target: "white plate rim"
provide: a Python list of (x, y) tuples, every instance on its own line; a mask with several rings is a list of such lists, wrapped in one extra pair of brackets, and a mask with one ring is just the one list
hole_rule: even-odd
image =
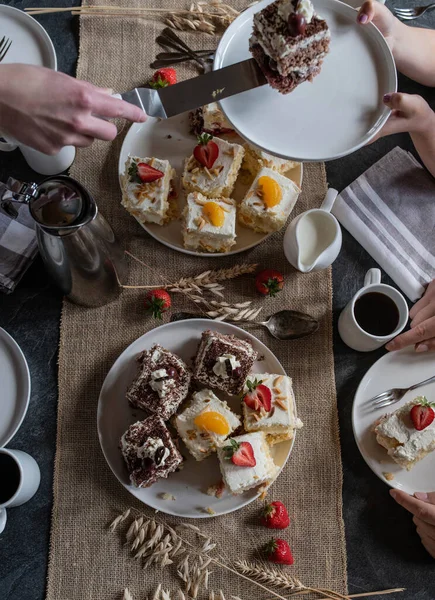
[[(370, 142), (385, 124), (391, 114), (391, 110), (384, 106), (382, 115), (378, 120), (376, 124), (360, 142), (354, 146), (342, 152), (330, 156), (310, 157), (303, 158), (292, 156), (274, 151), (275, 155), (281, 158), (302, 162), (324, 162), (338, 159), (351, 154), (355, 152)], [(219, 69), (222, 63), (224, 51), (228, 45), (229, 40), (233, 35), (234, 31), (238, 28), (237, 24), (241, 19), (245, 19), (269, 4), (272, 0), (262, 0), (245, 10), (231, 23), (222, 36), (215, 54), (213, 65), (214, 70)], [(378, 28), (373, 23), (369, 23), (364, 26), (369, 31), (371, 30), (378, 38), (378, 40), (383, 47), (384, 53), (388, 60), (388, 75), (390, 79), (394, 84), (390, 92), (397, 92), (398, 79), (397, 72), (393, 55), (384, 37)], [(270, 149), (260, 144), (254, 139), (250, 138), (246, 131), (242, 132), (226, 113), (224, 107), (219, 103), (222, 110), (228, 120), (239, 135), (250, 143), (266, 152), (270, 152)], [(356, 9), (345, 3), (340, 0), (328, 0), (335, 4), (340, 5), (345, 13), (351, 14), (351, 11), (356, 14)]]
[[(125, 489), (139, 501), (151, 508), (172, 516), (183, 518), (200, 519), (214, 518), (235, 512), (243, 508), (258, 498), (259, 494), (253, 496), (244, 501), (238, 506), (212, 515), (205, 513), (198, 513), (182, 516), (166, 507), (162, 508), (162, 504), (157, 502), (154, 504), (148, 504), (133, 494), (131, 486), (126, 485), (120, 480), (104, 450), (103, 437), (100, 427), (100, 423), (102, 411), (102, 398), (105, 387), (108, 383), (110, 373), (118, 364), (122, 364), (122, 359), (128, 352), (131, 346), (149, 336), (153, 336), (164, 328), (168, 328), (173, 327), (181, 323), (191, 322), (205, 327), (203, 330), (210, 329), (213, 321), (209, 319), (187, 319), (182, 321), (169, 322), (152, 329), (130, 343), (122, 352), (114, 362), (107, 373), (101, 388), (98, 400), (97, 409), (97, 431), (101, 450), (108, 466), (113, 474), (120, 484)], [(237, 335), (243, 334), (244, 338), (252, 338), (259, 347), (262, 352), (273, 356), (280, 368), (283, 374), (287, 374), (282, 364), (272, 351), (262, 342), (257, 337), (233, 324), (223, 321), (218, 324), (228, 327), (230, 333)], [(272, 485), (281, 474), (286, 465), (293, 450), (294, 444), (296, 437), (297, 431), (295, 428), (293, 438), (290, 443), (287, 455)], [(297, 415), (297, 406), (294, 400), (295, 417)]]
[(12, 16), (16, 16), (18, 19), (22, 19), (29, 24), (29, 26), (33, 27), (35, 31), (43, 40), (50, 52), (51, 58), (51, 65), (44, 65), (44, 67), (57, 71), (58, 66), (57, 61), (57, 55), (52, 40), (43, 26), (33, 17), (21, 9), (8, 5), (1, 4), (0, 7), (0, 14), (2, 11), (6, 13), (10, 12)]
[[(369, 457), (364, 453), (359, 441), (359, 437), (356, 431), (356, 421), (357, 399), (362, 390), (365, 386), (373, 371), (379, 369), (379, 364), (393, 357), (400, 354), (401, 355), (412, 352), (415, 352), (408, 347), (393, 353), (387, 353), (380, 357), (366, 372), (360, 382), (355, 393), (352, 406), (351, 418), (352, 426), (352, 430), (355, 442), (362, 457), (365, 463), (376, 476), (380, 480), (389, 487), (393, 489), (399, 489), (404, 490), (403, 486), (397, 486), (394, 479), (391, 481), (388, 480), (375, 470), (369, 460)], [(396, 406), (397, 408), (401, 406), (401, 401), (392, 406), (392, 407)], [(391, 407), (387, 407), (386, 411)]]
[(0, 343), (3, 342), (7, 345), (18, 361), (22, 370), (19, 375), (25, 375), (24, 386), (24, 392), (23, 399), (24, 401), (20, 416), (14, 430), (12, 430), (4, 440), (0, 440), (0, 447), (5, 447), (14, 437), (20, 428), (27, 413), (30, 401), (31, 387), (31, 379), (28, 364), (23, 352), (18, 344), (12, 336), (4, 329), (0, 327)]
[[(183, 247), (172, 244), (168, 241), (163, 239), (156, 233), (146, 225), (137, 221), (140, 226), (154, 239), (167, 247), (184, 254), (206, 258), (221, 258), (238, 254), (250, 250), (266, 241), (274, 232), (264, 235), (261, 239), (236, 250), (232, 250), (224, 253), (217, 253), (199, 252), (187, 249)], [(137, 134), (137, 130), (144, 124), (133, 123), (130, 127), (123, 141), (120, 151), (118, 162), (118, 179), (120, 188), (122, 193), (122, 178), (125, 168), (125, 154), (129, 154), (126, 150), (126, 146), (130, 144), (130, 140)], [(302, 189), (303, 179), (303, 163), (298, 160), (300, 167), (300, 185), (296, 184)], [(148, 117), (148, 121), (157, 122), (158, 118)]]

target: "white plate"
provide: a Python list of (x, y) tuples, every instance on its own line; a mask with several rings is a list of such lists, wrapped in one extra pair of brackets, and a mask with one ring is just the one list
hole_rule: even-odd
[[(52, 42), (46, 31), (33, 17), (18, 9), (4, 4), (0, 6), (0, 40), (4, 35), (12, 40), (12, 44), (1, 64), (16, 63), (21, 63), (47, 67), (56, 70), (57, 68), (57, 59), (55, 50)], [(22, 91), (25, 92), (25, 86)]]
[(15, 341), (4, 329), (0, 328), (0, 377), (1, 387), (0, 410), (0, 447), (4, 447), (13, 437), (19, 428), (26, 414), (29, 402), (31, 385), (29, 369), (25, 358), (19, 346)]
[[(387, 451), (376, 442), (375, 436), (371, 430), (373, 423), (382, 415), (393, 411), (410, 400), (420, 395), (426, 395), (429, 400), (435, 402), (435, 383), (428, 385), (407, 393), (399, 403), (374, 411), (368, 408), (366, 401), (377, 394), (394, 387), (405, 388), (420, 381), (427, 379), (435, 374), (435, 357), (433, 353), (415, 353), (413, 349), (405, 349), (398, 352), (392, 352), (385, 355), (372, 366), (362, 380), (357, 390), (354, 401), (352, 415), (353, 430), (358, 447), (365, 461), (377, 476), (390, 486), (412, 494), (416, 491), (428, 492), (435, 490), (435, 452), (429, 455), (416, 464), (409, 472), (398, 465), (387, 455)], [(394, 477), (393, 481), (387, 481), (384, 476), (385, 472), (392, 473)]]
[[(313, 0), (315, 10), (326, 20), (331, 31), (330, 53), (325, 57), (321, 72), (311, 83), (307, 82), (301, 84), (290, 94), (282, 95), (268, 85), (222, 100), (221, 106), (228, 119), (241, 136), (268, 152), (286, 158), (303, 161), (319, 161), (335, 159), (353, 152), (368, 143), (389, 117), (389, 111), (382, 102), (383, 94), (397, 90), (397, 78), (394, 60), (385, 40), (376, 27), (371, 24), (363, 26), (356, 24), (356, 11), (346, 4), (333, 0)], [(230, 26), (223, 35), (216, 54), (214, 68), (220, 68), (250, 58), (248, 43), (252, 29), (253, 15), (271, 2), (264, 0), (243, 12)]]
[[(125, 163), (129, 154), (141, 157), (149, 156), (168, 160), (177, 173), (177, 188), (179, 192), (179, 200), (180, 214), (185, 202), (185, 194), (180, 188), (181, 177), (185, 158), (191, 155), (196, 142), (194, 136), (189, 133), (189, 123), (188, 114), (186, 113), (167, 120), (159, 120), (149, 117), (145, 123), (132, 125), (123, 143), (119, 160), (119, 176), (125, 172)], [(236, 223), (237, 242), (230, 252), (224, 254), (220, 253), (209, 253), (192, 251), (184, 248), (180, 221), (176, 220), (164, 226), (149, 224), (142, 226), (151, 236), (168, 247), (187, 254), (199, 256), (220, 257), (239, 253), (257, 245), (271, 235), (257, 233)], [(302, 182), (302, 164), (286, 174), (301, 188)], [(237, 200), (241, 200), (247, 190), (247, 186), (242, 184), (239, 177), (233, 196)], [(241, 143), (237, 135), (224, 136), (229, 141)]]
[[(255, 490), (236, 496), (226, 493), (220, 500), (207, 495), (203, 491), (209, 486), (217, 483), (221, 478), (216, 454), (198, 463), (187, 451), (183, 444), (181, 449), (185, 458), (184, 467), (180, 472), (171, 474), (168, 479), (158, 481), (149, 488), (137, 488), (131, 485), (118, 444), (122, 435), (133, 422), (145, 418), (145, 412), (131, 408), (125, 398), (126, 391), (137, 372), (136, 355), (144, 349), (150, 349), (155, 342), (177, 354), (189, 364), (195, 354), (202, 332), (213, 326), (214, 330), (224, 334), (233, 334), (252, 343), (253, 347), (264, 357), (264, 361), (254, 363), (253, 372), (265, 372), (285, 374), (283, 367), (270, 350), (253, 336), (237, 327), (226, 323), (212, 323), (204, 318), (166, 324), (149, 332), (132, 343), (118, 358), (107, 375), (100, 394), (97, 417), (99, 438), (104, 455), (112, 471), (124, 487), (133, 495), (147, 505), (168, 514), (192, 518), (206, 518), (211, 516), (202, 509), (210, 506), (217, 516), (237, 510), (251, 502), (258, 496)], [(293, 445), (293, 441), (280, 442), (271, 449), (275, 463), (281, 468), (285, 465)], [(240, 415), (240, 400), (234, 397), (229, 400), (230, 406)], [(163, 493), (172, 494), (177, 500), (164, 500), (159, 496)]]

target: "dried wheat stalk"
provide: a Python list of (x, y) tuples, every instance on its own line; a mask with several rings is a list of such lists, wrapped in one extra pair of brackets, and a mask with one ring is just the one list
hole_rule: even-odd
[(285, 571), (265, 566), (260, 566), (248, 562), (244, 560), (239, 560), (234, 563), (236, 570), (250, 577), (251, 578), (274, 587), (295, 591), (299, 591), (307, 589), (299, 580), (286, 572)]
[(128, 589), (129, 588), (125, 588), (123, 595), (123, 599), (121, 600), (133, 600), (133, 598), (131, 594)]

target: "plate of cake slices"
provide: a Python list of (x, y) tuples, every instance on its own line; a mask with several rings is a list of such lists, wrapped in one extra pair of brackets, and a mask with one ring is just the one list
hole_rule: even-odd
[(397, 90), (397, 76), (393, 56), (383, 36), (373, 24), (362, 26), (356, 22), (357, 12), (350, 6), (336, 0), (262, 0), (244, 11), (228, 28), (223, 35), (215, 55), (214, 68), (218, 69), (253, 57), (261, 68), (269, 84), (223, 99), (220, 105), (230, 124), (245, 140), (274, 155), (300, 161), (320, 161), (336, 159), (351, 153), (368, 143), (377, 133), (389, 117), (390, 111), (383, 103), (383, 95)]
[(176, 250), (195, 255), (219, 256), (223, 254), (234, 254), (251, 248), (265, 240), (268, 236), (284, 227), (300, 194), (302, 182), (302, 164), (275, 157), (244, 142), (226, 121), (217, 104), (213, 103), (189, 115), (185, 114), (166, 120), (150, 118), (144, 123), (132, 125), (122, 146), (119, 162), (119, 175), (122, 192), (122, 205), (150, 235), (162, 243)]
[(202, 319), (193, 319), (163, 325), (145, 334), (130, 345), (120, 356), (109, 371), (100, 393), (97, 418), (99, 438), (104, 455), (113, 473), (129, 492), (150, 507), (172, 515), (193, 518), (205, 518), (238, 510), (263, 494), (281, 472), (292, 450), (296, 432), (303, 425), (297, 416), (292, 381), (271, 351), (252, 335), (233, 325)]
[(427, 492), (435, 490), (435, 420), (431, 420), (435, 406), (435, 382), (406, 393), (402, 400), (387, 407), (374, 410), (372, 404), (368, 400), (378, 394), (393, 388), (407, 388), (414, 384), (421, 382), (435, 375), (435, 365), (434, 356), (429, 353), (416, 353), (412, 347), (403, 350), (386, 354), (371, 367), (362, 380), (355, 395), (352, 416), (353, 430), (358, 447), (365, 461), (377, 476), (391, 486), (412, 494), (417, 491)]

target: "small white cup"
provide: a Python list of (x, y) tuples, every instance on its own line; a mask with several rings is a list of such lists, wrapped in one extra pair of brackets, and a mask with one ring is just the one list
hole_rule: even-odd
[[(365, 276), (364, 285), (355, 295), (346, 306), (340, 315), (338, 323), (338, 330), (341, 338), (346, 345), (355, 350), (365, 352), (376, 350), (387, 343), (401, 332), (405, 327), (408, 321), (409, 313), (407, 304), (402, 294), (394, 288), (388, 285), (381, 283), (381, 273), (379, 269), (375, 268), (369, 270)], [(363, 330), (357, 322), (355, 317), (354, 310), (355, 304), (358, 299), (368, 292), (377, 292), (385, 295), (392, 299), (396, 305), (399, 312), (399, 320), (396, 329), (390, 334), (386, 336), (379, 336), (373, 335)]]
[(66, 146), (62, 148), (58, 154), (52, 156), (45, 154), (9, 138), (0, 133), (0, 135), (5, 141), (0, 140), (0, 150), (9, 152), (19, 148), (29, 166), (36, 172), (45, 175), (56, 175), (64, 171), (69, 168), (75, 159), (76, 149), (72, 146)]
[[(14, 460), (19, 472), (19, 479), (15, 490), (12, 496), (0, 504), (0, 533), (4, 530), (7, 518), (6, 508), (17, 507), (29, 501), (35, 494), (39, 488), (40, 480), (40, 470), (38, 465), (34, 459), (28, 454), (22, 451), (0, 448), (0, 454), (7, 455)], [(2, 480), (6, 475), (0, 471), (0, 487), (2, 484)]]

